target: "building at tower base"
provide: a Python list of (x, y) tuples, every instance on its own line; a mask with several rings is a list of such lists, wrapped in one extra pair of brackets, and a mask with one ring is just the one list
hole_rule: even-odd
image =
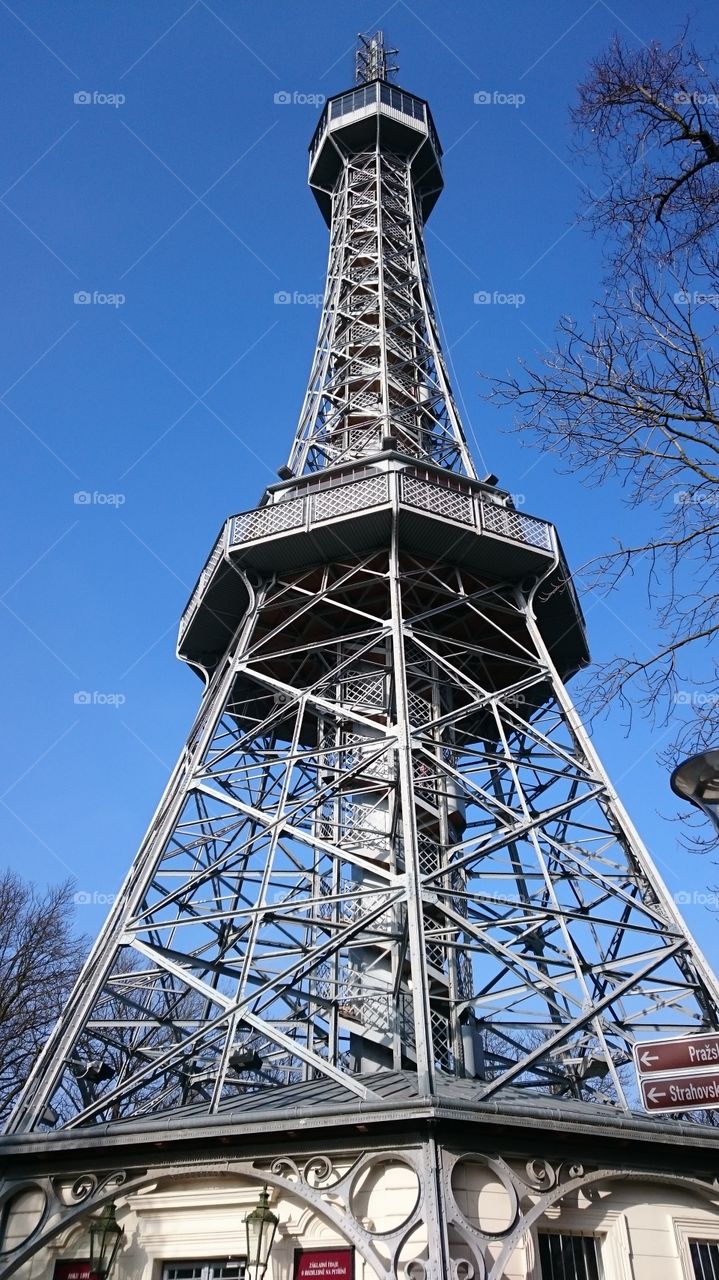
[(714, 1280), (719, 1255), (719, 1132), (713, 1127), (610, 1113), (601, 1105), (530, 1097), (518, 1090), (505, 1091), (500, 1102), (476, 1101), (477, 1086), (470, 1081), (441, 1080), (434, 1100), (418, 1097), (414, 1072), (389, 1072), (373, 1079), (383, 1101), (366, 1105), (323, 1083), (289, 1087), (210, 1117), (194, 1107), (166, 1122), (141, 1119), (52, 1135), (19, 1135), (3, 1140), (4, 1232), (0, 1276), (36, 1280), (87, 1276), (88, 1223), (110, 1201), (125, 1232), (111, 1280), (222, 1280), (245, 1275), (245, 1219), (265, 1185), (279, 1223), (266, 1280), (354, 1276), (355, 1280), (446, 1280)]

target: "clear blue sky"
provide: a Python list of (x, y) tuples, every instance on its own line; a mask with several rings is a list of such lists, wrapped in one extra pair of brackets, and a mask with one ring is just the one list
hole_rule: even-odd
[[(376, 7), (361, 1), (137, 0), (98, 4), (96, 0), (0, 0), (4, 134), (0, 206), (4, 339), (0, 352), (4, 454), (2, 472), (2, 787), (0, 817), (3, 862), (42, 884), (70, 875), (94, 901), (78, 910), (78, 927), (95, 933), (134, 853), (195, 712), (201, 684), (174, 657), (176, 623), (224, 516), (253, 505), (289, 450), (315, 340), (318, 312), (311, 304), (276, 305), (275, 292), (320, 293), (326, 261), (327, 231), (306, 185), (306, 150), (318, 112), (302, 98), (339, 92), (351, 83), (354, 34), (381, 26), (400, 49), (401, 85), (430, 99), (445, 153), (446, 190), (428, 225), (428, 249), (449, 355), (472, 446), (505, 487), (526, 496), (526, 510), (555, 520), (574, 567), (606, 547), (613, 535), (636, 537), (636, 522), (610, 488), (588, 491), (502, 431), (507, 416), (484, 404), (479, 370), (498, 375), (542, 349), (562, 312), (587, 319), (601, 283), (600, 246), (575, 222), (584, 182), (592, 180), (572, 152), (567, 110), (589, 61), (617, 30), (632, 43), (674, 38), (683, 14), (670, 0), (621, 2), (417, 0)], [(674, 893), (701, 897), (716, 874), (707, 862), (679, 851), (667, 778), (655, 759), (662, 735), (639, 721), (626, 740), (617, 714), (596, 735), (609, 769)], [(593, 653), (604, 658), (626, 645), (626, 632), (651, 635), (644, 602), (627, 592), (619, 601), (584, 597)], [(717, 962), (715, 917), (696, 899), (685, 910), (713, 963)], [(711, 44), (713, 4), (694, 5), (696, 40)], [(523, 306), (474, 304), (478, 290), (525, 294)], [(522, 106), (473, 102), (481, 92), (525, 95)], [(81, 291), (125, 301), (74, 303)], [(103, 501), (74, 502), (77, 492), (101, 495)], [(90, 706), (74, 702), (81, 690), (96, 695)]]

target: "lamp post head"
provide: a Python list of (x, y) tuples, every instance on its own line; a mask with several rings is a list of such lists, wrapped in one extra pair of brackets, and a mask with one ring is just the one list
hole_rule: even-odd
[(691, 757), (678, 766), (671, 775), (671, 786), (676, 795), (694, 804), (712, 820), (719, 835), (719, 749), (711, 749)]
[(262, 1280), (267, 1267), (279, 1219), (270, 1209), (267, 1186), (264, 1186), (260, 1194), (258, 1203), (245, 1219), (247, 1242), (247, 1273), (250, 1280)]
[(104, 1207), (99, 1217), (92, 1220), (89, 1227), (90, 1243), (90, 1267), (92, 1276), (102, 1280), (107, 1280), (111, 1273), (124, 1233), (124, 1228), (117, 1223), (114, 1203), (111, 1202)]

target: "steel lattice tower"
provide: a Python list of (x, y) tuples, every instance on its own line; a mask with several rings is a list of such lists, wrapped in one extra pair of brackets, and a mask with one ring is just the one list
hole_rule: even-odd
[(11, 1127), (70, 1126), (197, 1106), (212, 1112), (244, 1093), (328, 1077), (349, 1094), (372, 1097), (374, 1073), (393, 1067), (416, 1071), (421, 1092), (431, 1095), (438, 1072), (479, 1079), (486, 1098), (509, 1085), (628, 1107), (635, 1101), (628, 1059), (635, 1039), (718, 1027), (719, 991), (614, 792), (563, 683), (588, 661), (583, 620), (553, 525), (515, 510), (509, 495), (475, 474), (448, 381), (429, 286), (422, 228), (442, 188), (441, 150), (427, 103), (389, 83), (387, 53), (378, 34), (360, 47), (359, 87), (328, 100), (310, 146), (310, 183), (331, 232), (326, 292), (309, 385), (288, 465), (255, 508), (226, 521), (182, 618), (178, 651), (207, 684), (199, 712), (152, 823), (64, 1014), (23, 1092)]

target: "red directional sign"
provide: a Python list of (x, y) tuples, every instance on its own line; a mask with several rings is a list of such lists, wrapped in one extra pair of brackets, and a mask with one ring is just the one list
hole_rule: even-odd
[(640, 1077), (646, 1075), (688, 1070), (697, 1071), (714, 1067), (719, 1068), (719, 1032), (675, 1039), (642, 1042), (634, 1045), (633, 1049), (636, 1068)]
[(719, 1071), (705, 1073), (685, 1072), (674, 1076), (647, 1078), (640, 1078), (641, 1095), (645, 1109), (649, 1112), (675, 1112), (683, 1110), (710, 1109), (719, 1108)]

